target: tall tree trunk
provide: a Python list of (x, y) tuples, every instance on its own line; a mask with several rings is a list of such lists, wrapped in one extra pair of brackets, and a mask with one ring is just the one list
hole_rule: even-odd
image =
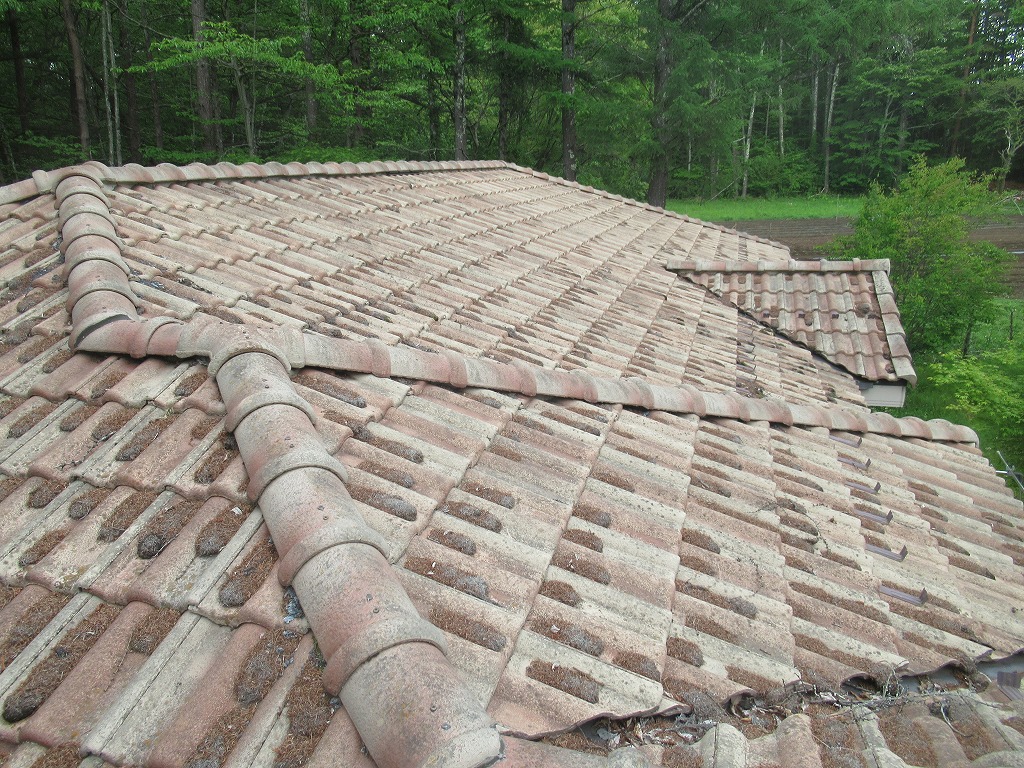
[(512, 79), (510, 69), (510, 62), (509, 45), (511, 37), (511, 17), (506, 13), (501, 13), (499, 20), (504, 45), (499, 58), (498, 83), (498, 154), (500, 160), (507, 161), (509, 156), (508, 143), (508, 127), (510, 118), (512, 91)]
[(780, 36), (779, 43), (779, 62), (780, 70), (778, 82), (778, 136), (780, 157), (785, 157), (784, 119), (783, 88), (782, 80), (783, 52), (783, 41)]
[(428, 117), (429, 145), (429, 158), (436, 161), (440, 159), (441, 129), (441, 108), (439, 102), (437, 77), (433, 72), (428, 72), (427, 77)]
[(747, 128), (744, 138), (743, 145), (742, 181), (740, 197), (744, 200), (747, 196), (749, 177), (749, 162), (751, 151), (753, 130), (757, 99), (757, 94), (755, 93), (752, 99), (752, 103), (748, 121)]
[(111, 93), (110, 82), (112, 65), (109, 59), (108, 31), (105, 1), (100, 11), (101, 21), (102, 84), (104, 112), (107, 132), (107, 162), (111, 165), (118, 165), (115, 159), (114, 136), (114, 129), (111, 102)]
[(61, 9), (72, 59), (74, 92), (75, 96), (75, 108), (78, 122), (80, 146), (84, 157), (90, 157), (90, 140), (84, 64), (83, 56), (78, 34), (75, 16), (70, 0), (62, 0)]
[[(308, 63), (313, 63), (312, 38), (312, 28), (309, 4), (309, 0), (300, 0), (300, 20), (303, 31), (302, 35), (304, 60)], [(318, 116), (318, 108), (316, 97), (315, 84), (311, 78), (307, 78), (305, 82), (306, 124), (307, 131), (311, 133), (315, 129)]]
[(454, 18), (453, 37), (455, 56), (452, 73), (453, 83), (453, 119), (455, 138), (455, 160), (459, 161), (468, 159), (467, 147), (466, 82), (466, 28), (464, 10), (461, 0), (457, 4)]
[(909, 123), (909, 113), (905, 104), (901, 104), (897, 142), (896, 179), (902, 176), (905, 168), (904, 159), (904, 152), (906, 148), (909, 136), (908, 121)]
[[(7, 133), (1, 121), (0, 123), (0, 150), (3, 154), (3, 156), (11, 170), (12, 176), (17, 179), (20, 176)], [(6, 176), (3, 172), (3, 168), (0, 164), (0, 187), (7, 183)], [(1011, 315), (1011, 340), (1012, 338), (1012, 313)]]
[[(150, 68), (149, 77), (150, 93), (152, 106), (154, 138), (154, 145), (158, 150), (162, 150), (164, 145), (160, 101), (160, 94), (155, 71)], [(141, 25), (144, 31), (146, 58), (148, 64), (153, 64), (153, 57), (151, 47), (152, 40), (146, 16), (146, 2), (141, 2), (139, 8)]]
[(567, 180), (576, 182), (577, 174), (578, 152), (575, 99), (576, 78), (575, 61), (576, 0), (562, 0), (561, 35), (562, 62), (561, 75), (561, 89), (562, 99), (561, 112), (562, 134), (562, 175)]
[(974, 48), (978, 26), (981, 3), (979, 0), (974, 6), (969, 27), (968, 42), (968, 57), (964, 64), (961, 80), (961, 87), (959, 95), (955, 121), (950, 140), (950, 156), (955, 156), (959, 154), (960, 135), (962, 127), (962, 118), (966, 103), (966, 99), (969, 88), (969, 81), (971, 70), (971, 61), (970, 54)]
[(118, 13), (120, 18), (119, 39), (119, 45), (124, 69), (123, 78), (126, 102), (126, 119), (128, 154), (129, 161), (138, 163), (142, 162), (141, 149), (141, 140), (139, 127), (137, 83), (135, 74), (129, 71), (133, 64), (132, 47), (128, 30), (128, 23), (127, 0), (119, 0), (118, 7)]
[[(196, 64), (197, 109), (203, 138), (203, 151), (220, 154), (222, 144), (221, 131), (215, 120), (212, 71), (209, 60), (204, 57), (199, 59)], [(205, 0), (191, 0), (191, 17), (194, 40), (199, 44), (204, 40), (202, 26), (206, 19)]]
[[(351, 25), (349, 37), (348, 56), (352, 69), (358, 73), (354, 85), (355, 92), (354, 97), (353, 121), (346, 134), (346, 145), (350, 148), (361, 146), (365, 133), (365, 120), (368, 115), (368, 110), (362, 99), (362, 94), (367, 90), (365, 80), (362, 71), (365, 65), (363, 42), (364, 31), (358, 20), (354, 20)], [(353, 0), (350, 4), (350, 12), (354, 19), (362, 20), (364, 17), (362, 0)]]
[(810, 141), (810, 145), (813, 149), (817, 145), (818, 123), (818, 117), (819, 89), (820, 71), (816, 60), (815, 59), (812, 77), (811, 104), (811, 118)]
[(828, 102), (826, 111), (823, 135), (824, 159), (824, 178), (823, 193), (828, 194), (830, 190), (831, 133), (833, 121), (835, 103), (840, 71), (840, 64), (837, 60), (833, 66), (830, 81)]
[(669, 135), (667, 113), (667, 86), (671, 68), (670, 51), (669, 22), (671, 14), (671, 0), (658, 0), (658, 35), (655, 53), (653, 79), (653, 107), (651, 124), (655, 141), (654, 151), (651, 163), (647, 200), (649, 204), (664, 207), (667, 202), (667, 190), (669, 171)]
[(24, 57), (21, 49), (17, 15), (15, 8), (9, 8), (6, 12), (6, 20), (8, 25), (11, 48), (14, 66), (16, 97), (20, 129), (24, 133), (29, 130), (29, 102), (25, 79)]
[(232, 57), (231, 64), (236, 86), (238, 100), (243, 113), (243, 123), (245, 132), (247, 148), (249, 155), (254, 157), (258, 154), (255, 135), (255, 103), (251, 100), (245, 85), (241, 70), (236, 58)]
[(104, 104), (108, 135), (108, 161), (117, 166), (123, 165), (122, 143), (120, 117), (120, 107), (117, 78), (115, 71), (116, 67), (115, 51), (113, 41), (112, 20), (108, 0), (104, 0), (100, 9), (103, 72), (102, 77), (104, 96)]

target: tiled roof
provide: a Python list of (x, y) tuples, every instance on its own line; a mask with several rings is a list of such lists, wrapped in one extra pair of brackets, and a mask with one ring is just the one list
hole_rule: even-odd
[[(1024, 646), (1021, 508), (960, 426), (869, 413), (851, 376), (664, 268), (667, 258), (787, 259), (781, 247), (501, 163), (109, 168), (90, 163), (0, 189), (0, 399), (0, 747), (12, 765), (295, 766), (660, 765), (782, 766), (890, 765), (1012, 764), (1024, 746), (1016, 653)], [(947, 691), (938, 680), (897, 696), (887, 682), (953, 665), (975, 688)], [(586, 733), (531, 741), (607, 715)]]
[(871, 381), (906, 381), (915, 385), (917, 380), (892, 288), (888, 280), (889, 262), (884, 260), (758, 262), (727, 260), (697, 260), (673, 258), (668, 260), (667, 266), (710, 290), (744, 312), (821, 355), (833, 363), (856, 375)]

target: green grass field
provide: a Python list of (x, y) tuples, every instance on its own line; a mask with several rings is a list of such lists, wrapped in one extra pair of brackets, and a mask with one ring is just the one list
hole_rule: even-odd
[(720, 222), (752, 220), (833, 218), (854, 217), (859, 214), (864, 201), (861, 197), (814, 196), (797, 198), (749, 198), (745, 200), (722, 199), (710, 201), (688, 200), (669, 200), (666, 208), (670, 210), (707, 221)]

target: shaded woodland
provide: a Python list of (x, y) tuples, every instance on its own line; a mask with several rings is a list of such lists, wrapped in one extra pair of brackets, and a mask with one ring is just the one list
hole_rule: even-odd
[(0, 39), (0, 183), (91, 157), (109, 164), (174, 162), (500, 158), (662, 205), (666, 198), (860, 192), (874, 182), (890, 187), (920, 154), (938, 160), (961, 155), (972, 169), (995, 172), (997, 183), (1020, 177), (1024, 127), (1024, 4), (1018, 0), (497, 0), (251, 0), (0, 0), (4, 29)]

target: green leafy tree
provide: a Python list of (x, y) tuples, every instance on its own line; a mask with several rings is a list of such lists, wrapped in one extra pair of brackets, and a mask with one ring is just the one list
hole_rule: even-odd
[(964, 357), (950, 352), (929, 367), (928, 372), (934, 384), (951, 387), (955, 395), (948, 409), (992, 425), (996, 438), (1019, 456), (1024, 449), (1024, 347), (1017, 346), (972, 357)]
[(1019, 70), (1008, 68), (981, 86), (980, 90), (981, 96), (975, 111), (988, 129), (980, 132), (981, 141), (987, 140), (997, 148), (1000, 162), (995, 175), (1000, 191), (1004, 190), (1007, 177), (1011, 171), (1014, 160), (1024, 146), (1024, 78)]
[(973, 326), (991, 315), (993, 298), (1005, 293), (1003, 274), (1010, 255), (990, 244), (971, 242), (967, 236), (971, 226), (998, 218), (999, 198), (988, 190), (988, 178), (978, 178), (965, 170), (963, 161), (955, 158), (937, 166), (928, 166), (923, 159), (916, 160), (895, 191), (886, 192), (876, 183), (871, 188), (860, 217), (854, 223), (854, 235), (838, 240), (836, 251), (844, 258), (887, 259), (891, 262), (890, 278), (897, 296), (909, 345), (914, 352), (941, 352), (961, 347), (966, 354)]

